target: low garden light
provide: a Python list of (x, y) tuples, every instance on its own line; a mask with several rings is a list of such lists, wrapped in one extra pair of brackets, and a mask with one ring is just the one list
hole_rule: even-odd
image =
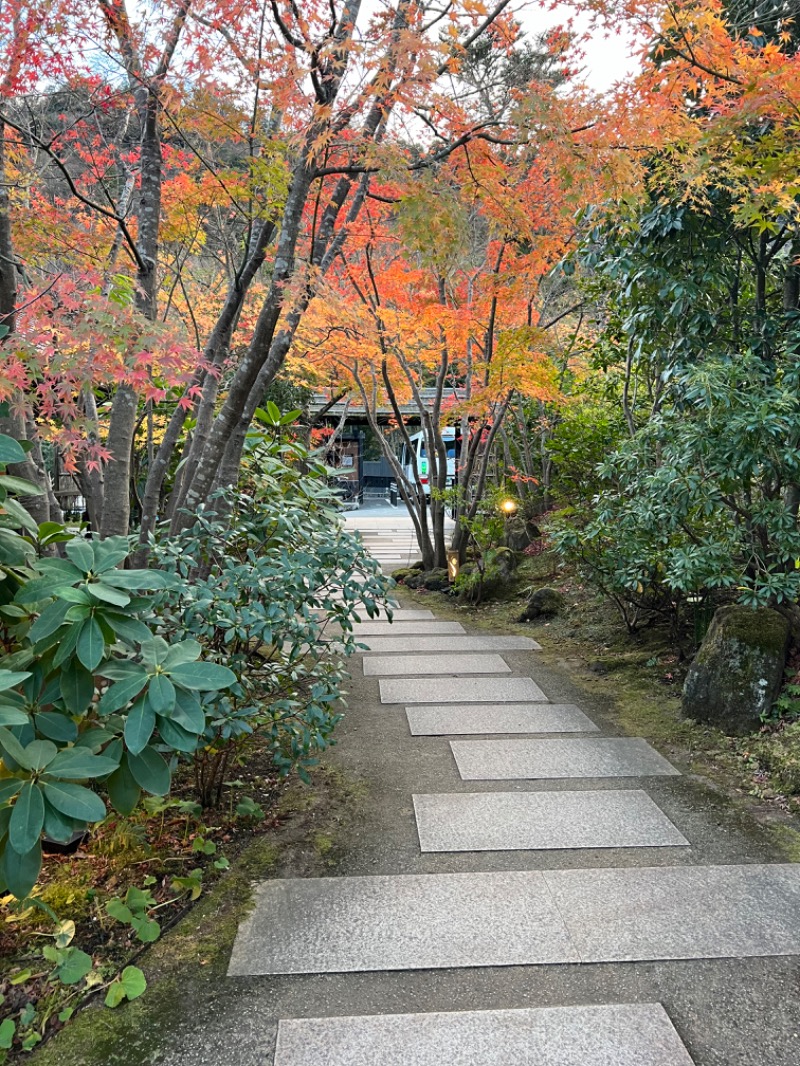
[(460, 566), (459, 555), (458, 551), (447, 550), (446, 555), (447, 560), (448, 578), (451, 583), (455, 582), (459, 575)]
[(505, 515), (509, 516), (515, 513), (518, 508), (517, 502), (513, 498), (508, 498), (503, 500), (500, 506)]

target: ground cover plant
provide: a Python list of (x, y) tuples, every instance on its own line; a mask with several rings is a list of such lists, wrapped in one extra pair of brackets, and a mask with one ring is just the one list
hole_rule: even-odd
[[(211, 513), (178, 540), (163, 539), (155, 550), (159, 568), (122, 568), (135, 543), (125, 536), (92, 541), (62, 524), (37, 525), (15, 497), (38, 491), (33, 484), (0, 473), (3, 508), (2, 618), (5, 653), (0, 678), (0, 894), (11, 926), (54, 941), (39, 951), (17, 934), (3, 968), (5, 1014), (0, 1049), (28, 1051), (98, 990), (110, 1008), (142, 994), (146, 986), (140, 968), (128, 962), (131, 940), (149, 944), (161, 934), (157, 914), (176, 912), (202, 892), (204, 866), (222, 872), (229, 864), (200, 818), (231, 796), (223, 822), (235, 825), (265, 818), (265, 808), (250, 795), (236, 795), (240, 775), (257, 754), (273, 793), (295, 769), (305, 781), (340, 717), (346, 658), (357, 648), (351, 629), (359, 610), (375, 615), (389, 587), (355, 535), (342, 529), (324, 467), (305, 449), (280, 435), (288, 422), (272, 407), (263, 414), (276, 432), (253, 441), (249, 485), (255, 496), (240, 498), (227, 522)], [(23, 448), (9, 437), (0, 437), (0, 463), (18, 459)], [(69, 851), (79, 846), (78, 859), (49, 859), (42, 887), (43, 850)], [(183, 821), (183, 840), (169, 836), (176, 816)], [(176, 773), (184, 799), (169, 798)], [(124, 885), (121, 896), (109, 891), (110, 882)], [(99, 942), (86, 918), (102, 928)], [(333, 620), (336, 635), (324, 639)]]

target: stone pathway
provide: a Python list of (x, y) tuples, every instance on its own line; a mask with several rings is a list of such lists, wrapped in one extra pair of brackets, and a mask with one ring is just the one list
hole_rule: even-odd
[[(392, 625), (367, 620), (357, 631), (370, 650), (353, 669), (356, 694), (369, 708), (355, 742), (383, 772), (382, 838), (365, 826), (359, 862), (384, 869), (338, 877), (272, 880), (257, 886), (255, 907), (236, 938), (229, 969), (230, 977), (293, 980), (320, 974), (327, 984), (310, 988), (307, 1000), (297, 984), (277, 999), (300, 1008), (279, 1022), (272, 1066), (734, 1066), (787, 1066), (798, 1061), (796, 994), (782, 1044), (748, 1047), (736, 1030), (747, 1032), (751, 981), (782, 977), (780, 957), (800, 955), (800, 866), (759, 862), (742, 839), (696, 810), (677, 770), (643, 739), (607, 735), (576, 703), (549, 701), (533, 640), (466, 634), (458, 623), (437, 621), (429, 611), (400, 611)], [(435, 971), (445, 972), (452, 996), (431, 995)], [(358, 974), (373, 974), (373, 986), (348, 984)], [(716, 993), (720, 1008), (701, 1010)], [(497, 976), (505, 970), (515, 977), (505, 985)], [(416, 839), (405, 836), (411, 819)]]

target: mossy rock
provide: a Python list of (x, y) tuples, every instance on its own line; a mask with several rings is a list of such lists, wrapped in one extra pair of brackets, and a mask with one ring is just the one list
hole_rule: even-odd
[(416, 575), (419, 571), (410, 567), (403, 567), (395, 570), (391, 573), (392, 579), (399, 584), (407, 584), (409, 576)]
[(555, 617), (564, 609), (564, 598), (558, 590), (548, 587), (537, 589), (532, 593), (524, 610), (519, 619), (520, 623)]
[(417, 571), (410, 574), (405, 580), (406, 586), (413, 589), (425, 589), (431, 591), (448, 591), (450, 584), (447, 569), (436, 568), (429, 571)]
[(540, 529), (532, 519), (528, 519), (521, 515), (508, 520), (504, 537), (506, 545), (513, 551), (522, 552), (535, 541), (541, 538), (542, 534)]
[(729, 733), (744, 733), (759, 729), (762, 716), (769, 711), (779, 694), (783, 681), (790, 631), (789, 620), (768, 607), (755, 610), (737, 606), (726, 606), (718, 609), (687, 675), (683, 691), (683, 713), (685, 717), (711, 724)]
[(501, 578), (506, 579), (516, 570), (519, 559), (517, 553), (507, 547), (502, 547), (497, 550), (491, 565), (491, 569), (495, 570)]

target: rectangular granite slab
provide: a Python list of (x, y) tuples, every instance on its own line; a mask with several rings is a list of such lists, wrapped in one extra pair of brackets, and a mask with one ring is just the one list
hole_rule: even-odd
[(285, 1020), (279, 1023), (274, 1066), (495, 1066), (693, 1066), (692, 1061), (662, 1006), (658, 1004), (607, 1005), (507, 1010)]
[(393, 610), (392, 615), (393, 622), (401, 622), (425, 620), (436, 620), (433, 611), (426, 609), (414, 609), (398, 608)]
[(548, 871), (543, 874), (584, 962), (800, 955), (800, 864), (753, 865)]
[(412, 676), (445, 675), (458, 676), (476, 674), (510, 673), (510, 667), (498, 654), (440, 655), (426, 655), (369, 656), (362, 659), (364, 676), (384, 676), (389, 675)]
[(541, 739), (499, 739), (449, 742), (462, 780), (553, 779), (655, 776), (678, 776), (679, 772), (642, 738), (592, 738)]
[(275, 879), (255, 888), (255, 908), (239, 928), (228, 972), (233, 976), (430, 969), (494, 966), (800, 955), (800, 865), (755, 865), (597, 869), (325, 878)]
[(504, 677), (464, 679), (434, 678), (409, 678), (382, 680), (380, 684), (381, 703), (429, 704), (434, 703), (495, 703), (500, 701), (519, 702), (525, 701), (546, 702), (547, 698), (537, 684), (530, 678)]
[(431, 852), (687, 846), (688, 842), (647, 794), (640, 790), (605, 790), (601, 791), (452, 794), (417, 795), (413, 798), (421, 851)]
[(362, 642), (368, 645), (370, 651), (377, 653), (471, 652), (492, 652), (522, 650), (540, 650), (540, 645), (526, 637), (508, 637), (485, 635), (457, 635), (380, 636), (365, 638)]
[(511, 872), (502, 874), (452, 874), (292, 879), (267, 881), (256, 888), (255, 908), (239, 929), (228, 973), (245, 975), (421, 969), (579, 961), (540, 872)]
[(597, 731), (596, 725), (574, 705), (495, 703), (497, 704), (423, 705), (406, 708), (411, 734), (416, 736), (429, 735), (444, 735), (585, 732)]
[(417, 636), (465, 634), (464, 627), (459, 622), (433, 619), (432, 620), (392, 621), (368, 621), (357, 623), (354, 627), (354, 632), (359, 638), (363, 636), (410, 637)]

